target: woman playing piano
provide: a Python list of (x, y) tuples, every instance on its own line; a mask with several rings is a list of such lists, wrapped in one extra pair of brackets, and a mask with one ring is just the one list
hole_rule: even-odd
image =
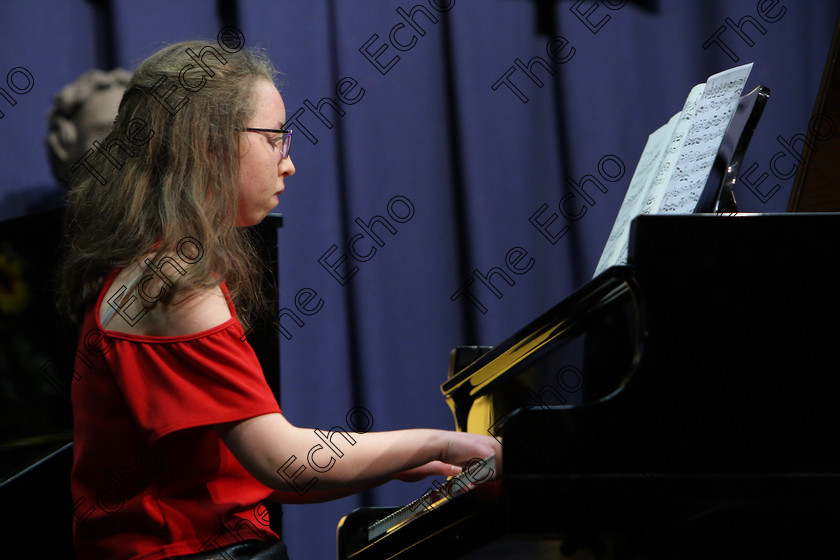
[[(67, 238), (59, 301), (63, 311), (81, 327), (72, 391), (75, 455), (71, 482), (75, 509), (74, 535), (78, 559), (249, 558), (285, 558), (285, 549), (268, 527), (260, 500), (270, 498), (283, 502), (313, 502), (338, 498), (394, 479), (415, 480), (431, 475), (452, 475), (470, 459), (501, 454), (498, 442), (489, 436), (425, 429), (353, 434), (353, 448), (345, 445), (341, 459), (319, 473), (317, 485), (302, 493), (294, 483), (295, 468), (282, 468), (292, 455), (303, 459), (312, 445), (312, 430), (294, 427), (279, 410), (239, 321), (253, 320), (265, 307), (251, 272), (259, 267), (245, 229), (261, 221), (277, 204), (286, 179), (296, 172), (289, 153), (291, 132), (284, 130), (285, 106), (274, 84), (275, 70), (263, 54), (224, 42), (194, 41), (167, 46), (145, 60), (137, 69), (123, 97), (112, 132), (75, 164), (76, 176), (68, 196)], [(342, 445), (344, 434), (337, 433), (328, 445)]]

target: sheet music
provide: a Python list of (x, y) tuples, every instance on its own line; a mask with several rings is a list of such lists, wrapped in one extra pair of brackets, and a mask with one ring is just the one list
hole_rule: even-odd
[(692, 213), (697, 204), (707, 181), (716, 155), (723, 137), (738, 105), (739, 99), (752, 67), (751, 63), (716, 74), (709, 78), (674, 169), (658, 211), (664, 213)]
[(692, 89), (684, 103), (683, 110), (672, 117), (668, 123), (650, 135), (637, 166), (610, 235), (595, 271), (596, 276), (608, 267), (627, 263), (631, 220), (641, 214), (674, 212), (689, 213), (694, 211), (707, 181), (719, 147), (738, 105), (741, 93), (752, 68), (751, 63), (712, 75), (705, 84), (699, 84)]
[(628, 250), (630, 221), (640, 213), (642, 207), (649, 195), (649, 188), (653, 184), (652, 180), (659, 167), (665, 151), (671, 141), (680, 114), (676, 114), (668, 123), (649, 135), (647, 142), (638, 163), (599, 262), (596, 268), (595, 275), (613, 265), (626, 263)]
[(697, 84), (690, 92), (687, 98), (682, 111), (673, 117), (672, 121), (676, 120), (671, 140), (664, 153), (658, 169), (649, 186), (647, 198), (636, 215), (655, 213), (661, 210), (668, 186), (674, 174), (680, 154), (686, 142), (707, 84)]

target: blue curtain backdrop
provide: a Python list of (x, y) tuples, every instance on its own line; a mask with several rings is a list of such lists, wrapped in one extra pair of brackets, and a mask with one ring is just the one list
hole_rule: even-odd
[[(279, 235), (282, 320), (282, 408), (294, 425), (318, 427), (347, 426), (346, 413), (362, 405), (372, 414), (374, 431), (419, 427), (452, 428), (453, 421), (438, 388), (445, 377), (450, 347), (461, 344), (496, 344), (591, 277), (647, 137), (681, 108), (690, 88), (712, 74), (744, 62), (755, 62), (746, 90), (765, 84), (772, 94), (745, 161), (751, 185), (736, 193), (742, 211), (779, 212), (786, 208), (798, 160), (783, 144), (802, 150), (797, 136), (806, 132), (840, 6), (835, 0), (655, 0), (644, 2), (569, 0), (284, 0), (107, 2), (3, 0), (0, 21), (0, 83), (15, 103), (0, 96), (0, 219), (24, 214), (60, 204), (61, 192), (51, 176), (43, 141), (52, 96), (86, 69), (118, 65), (130, 69), (164, 43), (198, 37), (213, 38), (225, 24), (240, 27), (249, 45), (263, 47), (284, 75), (282, 90), (294, 134), (293, 157), (297, 170), (278, 206), (286, 221)], [(285, 507), (284, 534), (293, 558), (334, 558), (335, 528), (340, 516), (361, 504), (403, 504), (420, 496), (430, 483), (393, 483), (364, 495), (331, 503)], [(584, 191), (560, 216), (559, 199), (577, 187)], [(35, 83), (28, 90), (26, 73), (12, 72), (12, 86), (2, 80), (17, 66), (26, 69)]]

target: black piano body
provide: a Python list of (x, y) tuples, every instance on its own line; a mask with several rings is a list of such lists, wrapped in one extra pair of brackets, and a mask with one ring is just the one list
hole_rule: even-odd
[(339, 558), (555, 558), (604, 554), (616, 558), (766, 557), (771, 558), (824, 557), (840, 517), (840, 409), (835, 402), (840, 391), (836, 347), (840, 341), (840, 300), (834, 295), (833, 249), (840, 246), (840, 214), (640, 216), (633, 223), (630, 266), (609, 269), (549, 311), (456, 373), (442, 387), (455, 413), (457, 427), (502, 436), (505, 468), (501, 479), (445, 503), (369, 542), (360, 536), (369, 520), (390, 513), (389, 509), (353, 512), (339, 525)]

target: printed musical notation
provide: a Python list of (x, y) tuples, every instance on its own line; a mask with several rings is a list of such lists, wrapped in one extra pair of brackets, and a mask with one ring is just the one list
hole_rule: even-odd
[(638, 163), (610, 235), (595, 271), (596, 276), (611, 265), (626, 264), (631, 221), (640, 214), (661, 213), (689, 213), (694, 211), (707, 181), (723, 137), (737, 108), (740, 96), (752, 68), (752, 63), (712, 75), (705, 84), (699, 84), (691, 90), (681, 111), (673, 116), (669, 122), (650, 135)]
[(705, 186), (722, 139), (738, 105), (739, 98), (751, 70), (752, 63), (711, 76), (707, 82), (682, 150), (676, 164), (673, 176), (666, 189), (659, 212), (668, 212), (689, 213), (694, 210)]

